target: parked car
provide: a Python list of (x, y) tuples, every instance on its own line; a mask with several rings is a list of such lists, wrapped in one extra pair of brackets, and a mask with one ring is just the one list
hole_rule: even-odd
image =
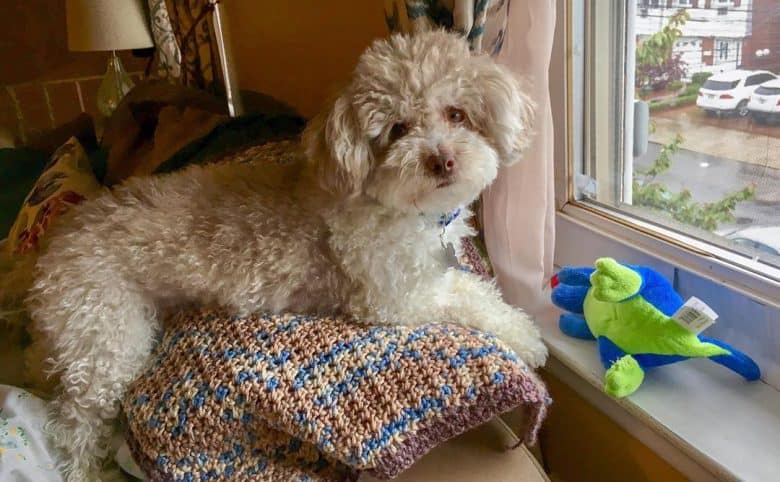
[(760, 84), (778, 78), (775, 74), (765, 71), (734, 70), (727, 72), (716, 74), (707, 79), (699, 90), (696, 104), (707, 112), (717, 114), (734, 112), (743, 118), (749, 114), (748, 105), (752, 93)]
[(772, 119), (780, 120), (780, 79), (775, 79), (762, 84), (755, 90), (751, 96), (748, 108), (753, 118), (760, 122), (766, 121)]
[(736, 244), (760, 252), (776, 256), (780, 256), (780, 226), (755, 226), (734, 231), (725, 235), (725, 237), (731, 240)]

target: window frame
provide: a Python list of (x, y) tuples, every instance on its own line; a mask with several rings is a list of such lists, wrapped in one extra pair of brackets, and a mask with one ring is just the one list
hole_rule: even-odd
[[(603, 393), (603, 367), (593, 346), (562, 334), (558, 327), (559, 310), (550, 307), (537, 314), (541, 333), (550, 350), (547, 371), (572, 388), (638, 440), (647, 446), (691, 480), (747, 480), (765, 478), (767, 464), (775, 460), (772, 451), (750, 449), (752, 443), (760, 449), (777, 446), (780, 408), (780, 357), (776, 354), (775, 337), (761, 335), (775, 334), (780, 312), (780, 301), (771, 296), (780, 291), (780, 284), (717, 258), (712, 253), (690, 248), (687, 239), (679, 240), (660, 234), (654, 226), (649, 230), (621, 218), (621, 214), (590, 206), (574, 199), (574, 166), (582, 160), (583, 127), (582, 112), (584, 87), (573, 80), (584, 73), (584, 46), (572, 38), (584, 30), (573, 19), (589, 0), (557, 0), (558, 19), (550, 69), (549, 86), (555, 133), (554, 141), (556, 224), (555, 265), (589, 265), (599, 256), (611, 256), (626, 262), (651, 266), (669, 279), (683, 296), (705, 296), (724, 320), (737, 320), (712, 327), (711, 335), (722, 338), (749, 352), (762, 368), (763, 380), (749, 390), (723, 383), (722, 372), (711, 364), (685, 363), (654, 372), (640, 393), (621, 399), (613, 399)], [(731, 439), (742, 452), (735, 451), (732, 444), (719, 443), (718, 428), (724, 417), (733, 417), (735, 409), (740, 417), (740, 431)]]
[[(587, 25), (589, 11), (585, 4), (608, 4), (612, 2), (596, 2), (585, 0), (560, 0), (566, 8), (566, 25), (567, 58), (563, 60), (565, 76), (563, 97), (565, 101), (553, 106), (557, 126), (565, 126), (564, 134), (556, 137), (556, 204), (558, 216), (587, 224), (595, 235), (620, 240), (625, 244), (636, 247), (645, 254), (729, 288), (737, 295), (746, 297), (773, 308), (780, 308), (780, 299), (776, 295), (780, 290), (780, 269), (751, 259), (736, 252), (603, 206), (578, 200), (575, 196), (575, 176), (589, 160), (587, 134), (591, 126), (587, 125), (585, 88), (579, 80), (585, 78), (592, 66), (585, 62), (586, 49), (585, 38), (587, 27), (573, 20), (583, 14)], [(622, 142), (612, 148), (615, 153), (625, 156), (633, 150), (632, 135), (623, 135)], [(633, 105), (627, 105), (621, 122), (624, 133), (633, 132)], [(625, 2), (624, 16), (635, 15), (637, 2)], [(624, 74), (624, 85), (633, 85), (633, 72), (626, 67)], [(630, 186), (631, 170), (624, 167), (622, 175), (625, 185)], [(614, 98), (627, 99), (634, 94), (624, 89)], [(630, 38), (635, 32), (627, 30), (620, 34)], [(633, 55), (633, 49), (627, 49), (625, 55)]]

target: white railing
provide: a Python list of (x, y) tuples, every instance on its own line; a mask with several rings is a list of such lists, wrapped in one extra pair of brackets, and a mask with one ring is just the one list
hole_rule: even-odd
[[(742, 38), (752, 34), (752, 11), (748, 6), (749, 2), (743, 2), (740, 7), (727, 6), (717, 7), (717, 2), (713, 0), (711, 8), (686, 8), (691, 18), (681, 27), (682, 37), (709, 37)], [(651, 35), (663, 29), (669, 18), (676, 13), (677, 8), (666, 7), (664, 2), (664, 7), (642, 6), (637, 7), (636, 35)]]
[[(16, 134), (24, 144), (32, 132), (38, 130), (41, 126), (31, 126), (25, 117), (25, 109), (18, 93), (21, 89), (40, 89), (45, 104), (49, 127), (54, 128), (60, 123), (71, 119), (57, 119), (50, 90), (56, 86), (73, 84), (73, 99), (78, 102), (80, 112), (86, 112), (84, 83), (91, 82), (96, 88), (103, 75), (93, 75), (70, 78), (42, 81), (32, 81), (6, 85), (4, 87), (7, 97), (5, 101), (10, 102), (11, 109), (14, 113), (16, 122)], [(130, 72), (128, 75), (135, 80), (142, 80), (143, 72)]]

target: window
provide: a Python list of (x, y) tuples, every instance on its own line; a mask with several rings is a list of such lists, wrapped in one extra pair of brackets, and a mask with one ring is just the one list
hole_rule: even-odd
[(760, 86), (753, 92), (759, 95), (776, 96), (780, 96), (780, 85), (775, 87), (767, 86)]
[(729, 43), (726, 41), (720, 41), (719, 44), (719, 59), (722, 60), (728, 60), (729, 56)]
[(739, 84), (740, 80), (728, 81), (720, 81), (711, 79), (707, 79), (702, 86), (703, 89), (712, 90), (730, 90), (736, 88)]
[(715, 65), (703, 55), (708, 37), (696, 40), (703, 43), (694, 55), (672, 47), (684, 37), (698, 36), (702, 25), (713, 17), (701, 8), (664, 9), (653, 21), (640, 17), (636, 2), (625, 3), (623, 9), (610, 8), (597, 1), (585, 2), (582, 99), (581, 126), (582, 150), (574, 153), (574, 172), (571, 183), (575, 205), (590, 209), (702, 255), (713, 256), (736, 269), (746, 269), (775, 289), (780, 278), (780, 173), (780, 106), (775, 98), (750, 100), (756, 88), (780, 74), (780, 57), (758, 59), (748, 53), (748, 31), (757, 38), (780, 30), (780, 21), (771, 13), (780, 10), (780, 0), (753, 3), (753, 12), (733, 12), (734, 18), (719, 26), (718, 34), (727, 39), (714, 39)]
[(767, 73), (761, 73), (763, 74), (758, 74), (751, 77), (745, 85), (759, 85), (764, 83), (768, 81), (776, 79), (777, 77), (771, 74)]
[[(661, 8), (641, 17), (640, 3), (571, 0), (565, 17), (570, 29), (560, 29), (570, 43), (558, 36), (559, 56), (570, 55), (564, 75), (550, 75), (556, 133), (556, 200), (558, 204), (555, 261), (557, 265), (587, 265), (605, 254), (633, 264), (646, 264), (662, 272), (684, 296), (704, 296), (721, 316), (707, 334), (742, 348), (760, 360), (763, 383), (754, 386), (768, 396), (766, 400), (750, 399), (735, 412), (730, 400), (723, 415), (694, 401), (694, 394), (717, 404), (736, 391), (731, 384), (721, 393), (723, 378), (697, 370), (689, 383), (682, 382), (683, 365), (669, 369), (669, 378), (657, 380), (660, 393), (624, 400), (634, 418), (652, 420), (642, 429), (661, 427), (661, 436), (670, 434), (675, 446), (665, 453), (679, 455), (681, 444), (689, 443), (692, 464), (685, 461), (679, 465), (690, 480), (730, 479), (743, 480), (772, 479), (773, 474), (747, 474), (748, 469), (774, 467), (774, 453), (756, 454), (765, 444), (750, 438), (709, 451), (725, 413), (740, 413), (747, 420), (756, 420), (757, 433), (777, 434), (780, 380), (780, 261), (776, 247), (780, 234), (780, 123), (766, 123), (747, 106), (759, 96), (772, 106), (779, 99), (757, 93), (758, 85), (745, 86), (746, 78), (767, 72), (780, 73), (779, 59), (753, 58), (748, 50), (764, 49), (762, 36), (779, 31), (780, 21), (769, 13), (780, 11), (780, 0), (734, 3), (744, 9), (731, 11), (725, 19), (699, 1), (696, 8), (685, 9), (689, 19), (674, 18), (677, 8)], [(592, 375), (601, 369), (591, 352), (580, 351), (579, 342), (565, 343), (553, 318), (543, 328), (556, 365), (570, 367), (568, 382), (593, 382)], [(671, 23), (670, 30), (701, 43), (693, 56), (667, 48), (679, 39), (655, 34)], [(696, 474), (685, 471), (703, 461), (718, 461), (711, 474)], [(730, 62), (718, 63), (720, 41), (730, 41)], [(665, 54), (659, 58), (641, 47), (655, 42)], [(720, 203), (732, 190), (739, 192), (749, 187), (743, 197)], [(676, 406), (672, 395), (691, 388)], [(603, 411), (613, 416), (619, 405), (604, 405)], [(780, 88), (780, 79), (759, 85)], [(735, 457), (734, 446), (750, 447)], [(671, 416), (661, 412), (671, 406), (676, 407)], [(692, 429), (688, 422), (707, 420)], [(565, 89), (558, 86), (560, 77), (566, 79)], [(566, 97), (557, 106), (555, 97)]]
[(759, 74), (755, 75), (753, 75), (748, 77), (745, 82), (745, 86), (755, 86), (761, 84), (763, 81), (763, 76)]

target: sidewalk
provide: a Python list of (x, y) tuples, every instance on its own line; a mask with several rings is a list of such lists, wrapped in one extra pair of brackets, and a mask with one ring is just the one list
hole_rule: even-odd
[(780, 170), (780, 138), (753, 134), (741, 131), (690, 122), (684, 115), (679, 118), (664, 117), (655, 115), (651, 118), (655, 125), (655, 132), (650, 134), (650, 141), (659, 143), (664, 145), (670, 143), (678, 132), (684, 139), (681, 148), (709, 155), (769, 167)]

